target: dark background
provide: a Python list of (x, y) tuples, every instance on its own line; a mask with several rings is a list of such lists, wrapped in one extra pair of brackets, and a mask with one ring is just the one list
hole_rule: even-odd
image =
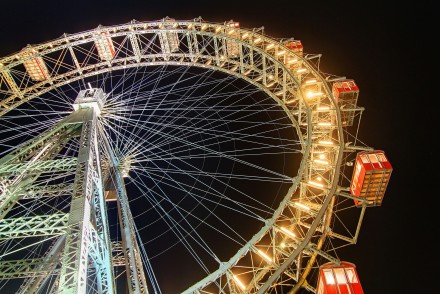
[(75, 33), (94, 28), (100, 25), (113, 25), (127, 23), (134, 19), (141, 21), (157, 20), (167, 16), (182, 20), (189, 20), (199, 16), (210, 22), (239, 21), (243, 28), (255, 28), (264, 26), (266, 34), (276, 38), (293, 37), (302, 41), (305, 53), (322, 53), (321, 71), (354, 79), (360, 88), (359, 105), (366, 108), (363, 114), (359, 138), (368, 145), (385, 151), (394, 169), (382, 207), (368, 208), (358, 243), (349, 254), (340, 258), (356, 264), (365, 293), (434, 293), (437, 268), (435, 261), (438, 254), (434, 241), (438, 228), (433, 221), (437, 213), (438, 177), (436, 154), (438, 147), (434, 140), (439, 134), (436, 113), (439, 98), (438, 85), (434, 82), (438, 61), (435, 42), (438, 37), (438, 24), (439, 14), (432, 1), (416, 1), (410, 4), (397, 1), (382, 2), (378, 1), (302, 1), (223, 1), (128, 1), (2, 1), (0, 20), (0, 57), (12, 54), (28, 44), (39, 43), (60, 37), (64, 33)]

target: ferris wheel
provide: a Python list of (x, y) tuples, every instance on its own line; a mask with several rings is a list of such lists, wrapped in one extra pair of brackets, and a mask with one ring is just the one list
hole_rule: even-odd
[(326, 293), (326, 287), (351, 287), (353, 293), (362, 293), (354, 265), (339, 258), (340, 249), (356, 243), (367, 207), (381, 205), (392, 168), (383, 151), (370, 148), (357, 137), (363, 107), (358, 106), (359, 89), (354, 80), (325, 73), (319, 70), (320, 54), (305, 54), (301, 41), (292, 38), (276, 39), (266, 35), (262, 29), (243, 29), (238, 22), (212, 23), (199, 18), (181, 21), (167, 17), (161, 20), (100, 27), (82, 33), (68, 34), (45, 43), (29, 45), (19, 52), (0, 59), (0, 291), (19, 293), (200, 293)]

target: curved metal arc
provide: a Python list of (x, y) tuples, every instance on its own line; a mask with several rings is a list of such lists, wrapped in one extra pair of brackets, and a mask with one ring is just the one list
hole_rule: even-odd
[[(332, 99), (329, 99), (331, 102), (336, 112), (337, 123), (338, 129), (339, 148), (338, 153), (338, 158), (334, 168), (335, 172), (333, 176), (332, 186), (324, 201), (318, 214), (320, 216), (315, 218), (315, 220), (312, 225), (314, 231), (319, 223), (323, 217), (328, 216), (326, 226), (328, 226), (331, 219), (331, 215), (333, 212), (333, 208), (330, 204), (336, 192), (340, 170), (344, 149), (344, 139), (342, 135), (342, 125), (340, 111), (339, 107), (337, 107), (335, 100), (332, 93), (329, 88), (327, 83), (323, 83), (327, 93), (331, 95)], [(287, 294), (293, 294), (297, 292), (304, 284), (308, 285), (306, 280), (309, 273), (314, 263), (317, 254), (313, 252), (312, 258), (308, 262), (304, 270), (297, 283)], [(320, 250), (324, 242), (327, 237), (327, 233), (325, 230), (320, 237), (317, 243), (317, 249)], [(295, 254), (295, 252), (291, 254), (294, 255), (289, 264), (294, 260), (299, 253)], [(319, 72), (315, 73), (317, 74), (321, 80), (325, 80)], [(309, 230), (308, 233), (312, 231), (313, 230)], [(287, 259), (286, 262), (290, 262)], [(310, 241), (311, 235), (309, 239)]]
[[(156, 32), (172, 31), (191, 32), (196, 30), (186, 29), (162, 28), (159, 27), (167, 22), (160, 21), (139, 22), (135, 23), (131, 22), (126, 24), (111, 26), (102, 26), (79, 33), (71, 34), (65, 34), (56, 39), (39, 44), (30, 44), (31, 47), (43, 55), (49, 53), (68, 47), (72, 44), (83, 44), (97, 39), (100, 37), (96, 33), (108, 32), (110, 37), (126, 35), (129, 33), (134, 33), (138, 34)], [(226, 29), (228, 27), (220, 23), (200, 22), (198, 21), (191, 20), (185, 21), (168, 22), (168, 24), (175, 24), (183, 26), (205, 24), (218, 27), (220, 26)], [(2, 58), (0, 58), (0, 64), (2, 64), (3, 68), (10, 68), (22, 62), (11, 63), (17, 57), (18, 51)]]
[[(150, 23), (143, 23), (123, 25), (111, 27), (105, 30), (101, 27), (82, 33), (76, 34), (39, 45), (31, 47), (37, 51), (39, 56), (43, 56), (67, 48), (91, 42), (100, 39), (99, 33), (104, 31), (109, 32), (109, 37), (125, 36), (134, 33), (139, 35), (149, 33), (173, 32), (194, 33), (198, 35), (231, 39), (238, 41), (243, 45), (247, 45), (270, 59), (275, 63), (282, 67), (284, 71), (290, 73), (283, 63), (273, 56), (254, 44), (245, 41), (241, 39), (231, 38), (228, 34), (187, 29), (180, 29), (162, 28), (152, 29), (130, 30), (133, 26), (141, 27), (145, 24), (152, 26), (160, 27), (161, 22), (152, 22)], [(0, 59), (0, 71), (8, 70), (19, 64), (23, 63), (24, 59), (11, 62), (18, 53), (5, 58)], [(238, 31), (254, 35), (266, 42), (276, 42), (276, 41), (252, 31), (241, 29), (237, 29)], [(76, 74), (81, 74), (77, 69), (51, 78), (51, 84), (60, 78)], [(23, 95), (48, 83), (47, 81), (43, 81), (21, 91)], [(82, 68), (82, 71), (108, 65), (107, 61), (91, 65)], [(151, 56), (143, 55), (142, 58), (151, 58), (163, 56), (169, 58), (173, 54), (152, 54)], [(110, 62), (115, 63), (125, 61), (129, 61), (135, 58), (135, 55), (131, 59), (130, 57), (115, 59)], [(178, 24), (187, 26), (191, 24), (197, 24), (192, 22), (177, 22)], [(215, 27), (223, 26), (223, 29), (227, 29), (227, 26), (210, 23), (205, 23)], [(296, 53), (285, 47), (285, 49), (296, 56)], [(195, 55), (186, 54), (192, 57), (204, 57)], [(25, 58), (32, 59), (33, 55)], [(291, 78), (295, 80), (294, 76), (290, 74)], [(206, 55), (206, 57), (216, 57), (214, 56)], [(306, 60), (297, 55), (300, 58), (304, 61)], [(26, 100), (31, 99), (31, 97), (27, 97)], [(32, 97), (38, 95), (34, 94)]]
[[(280, 266), (268, 279), (264, 285), (258, 290), (257, 294), (264, 294), (265, 292), (279, 276), (282, 272), (286, 270), (287, 268), (294, 260), (305, 248), (310, 241), (316, 229), (327, 210), (328, 207), (337, 187), (337, 182), (334, 182), (332, 187), (326, 197), (318, 213), (306, 235), (303, 240), (294, 251)], [(342, 162), (343, 148), (339, 148), (338, 165)], [(337, 169), (335, 175), (337, 179), (339, 176), (339, 169)]]

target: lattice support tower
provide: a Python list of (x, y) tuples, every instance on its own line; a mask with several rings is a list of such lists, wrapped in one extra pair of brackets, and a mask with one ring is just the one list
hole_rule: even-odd
[[(114, 271), (113, 266), (125, 265), (129, 293), (147, 293), (147, 285), (136, 237), (135, 227), (129, 208), (123, 178), (128, 172), (129, 165), (118, 167), (119, 163), (107, 142), (103, 147), (108, 158), (103, 157), (98, 141), (99, 134), (97, 119), (105, 102), (105, 94), (102, 89), (90, 87), (80, 91), (73, 105), (74, 110), (69, 116), (36, 137), (21, 145), (12, 152), (0, 158), (0, 240), (19, 239), (28, 238), (36, 244), (51, 242), (42, 256), (37, 258), (1, 260), (0, 265), (0, 279), (25, 279), (16, 293), (38, 293), (45, 287), (53, 293), (86, 293), (95, 291), (99, 293), (116, 293)], [(112, 188), (117, 196), (118, 213), (122, 230), (122, 242), (112, 242), (120, 245), (117, 264), (112, 264), (115, 260), (109, 230), (104, 182), (103, 161), (110, 159), (110, 168), (105, 172), (112, 177)], [(36, 199), (45, 199), (71, 196), (69, 211), (64, 213), (15, 215), (10, 213), (20, 201)], [(68, 172), (74, 175), (73, 183), (51, 184), (39, 185), (39, 179), (46, 174), (62, 174)], [(59, 158), (59, 152), (71, 139), (79, 139), (79, 149), (76, 156)]]

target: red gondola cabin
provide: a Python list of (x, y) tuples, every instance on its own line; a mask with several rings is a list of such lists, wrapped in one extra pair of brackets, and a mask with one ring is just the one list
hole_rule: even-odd
[(354, 264), (347, 262), (343, 262), (339, 265), (334, 265), (336, 264), (330, 262), (325, 264), (321, 266), (318, 279), (318, 284), (316, 294), (362, 294), (364, 293), (355, 268)]
[(359, 89), (354, 80), (346, 80), (342, 81), (338, 81), (333, 83), (333, 93), (335, 100), (340, 107), (341, 115), (342, 126), (352, 126), (354, 121), (355, 113), (357, 106), (357, 102), (359, 94)]
[(289, 49), (293, 51), (299, 55), (302, 55), (303, 53), (303, 46), (300, 40), (290, 40), (284, 43), (284, 45)]
[(45, 62), (41, 56), (40, 56), (36, 50), (30, 47), (25, 47), (20, 53), (19, 58), (24, 59), (23, 64), (26, 70), (30, 77), (34, 81), (42, 81), (48, 79), (50, 76), (48, 69)]
[[(230, 39), (227, 39), (226, 42), (227, 56), (231, 58), (234, 57), (238, 57), (239, 55), (239, 50), (240, 50), (238, 41)], [(241, 28), (239, 22), (235, 22), (232, 20), (228, 22), (225, 25), (231, 29), (227, 30), (227, 34), (232, 38), (240, 39), (240, 33), (237, 29)]]
[[(379, 150), (362, 152), (358, 153), (353, 173), (350, 189), (351, 194), (358, 197), (364, 198), (369, 201), (369, 206), (380, 206), (382, 202), (387, 185), (392, 171), (392, 167), (384, 152)], [(355, 200), (355, 204), (358, 206), (362, 206), (362, 201)]]

